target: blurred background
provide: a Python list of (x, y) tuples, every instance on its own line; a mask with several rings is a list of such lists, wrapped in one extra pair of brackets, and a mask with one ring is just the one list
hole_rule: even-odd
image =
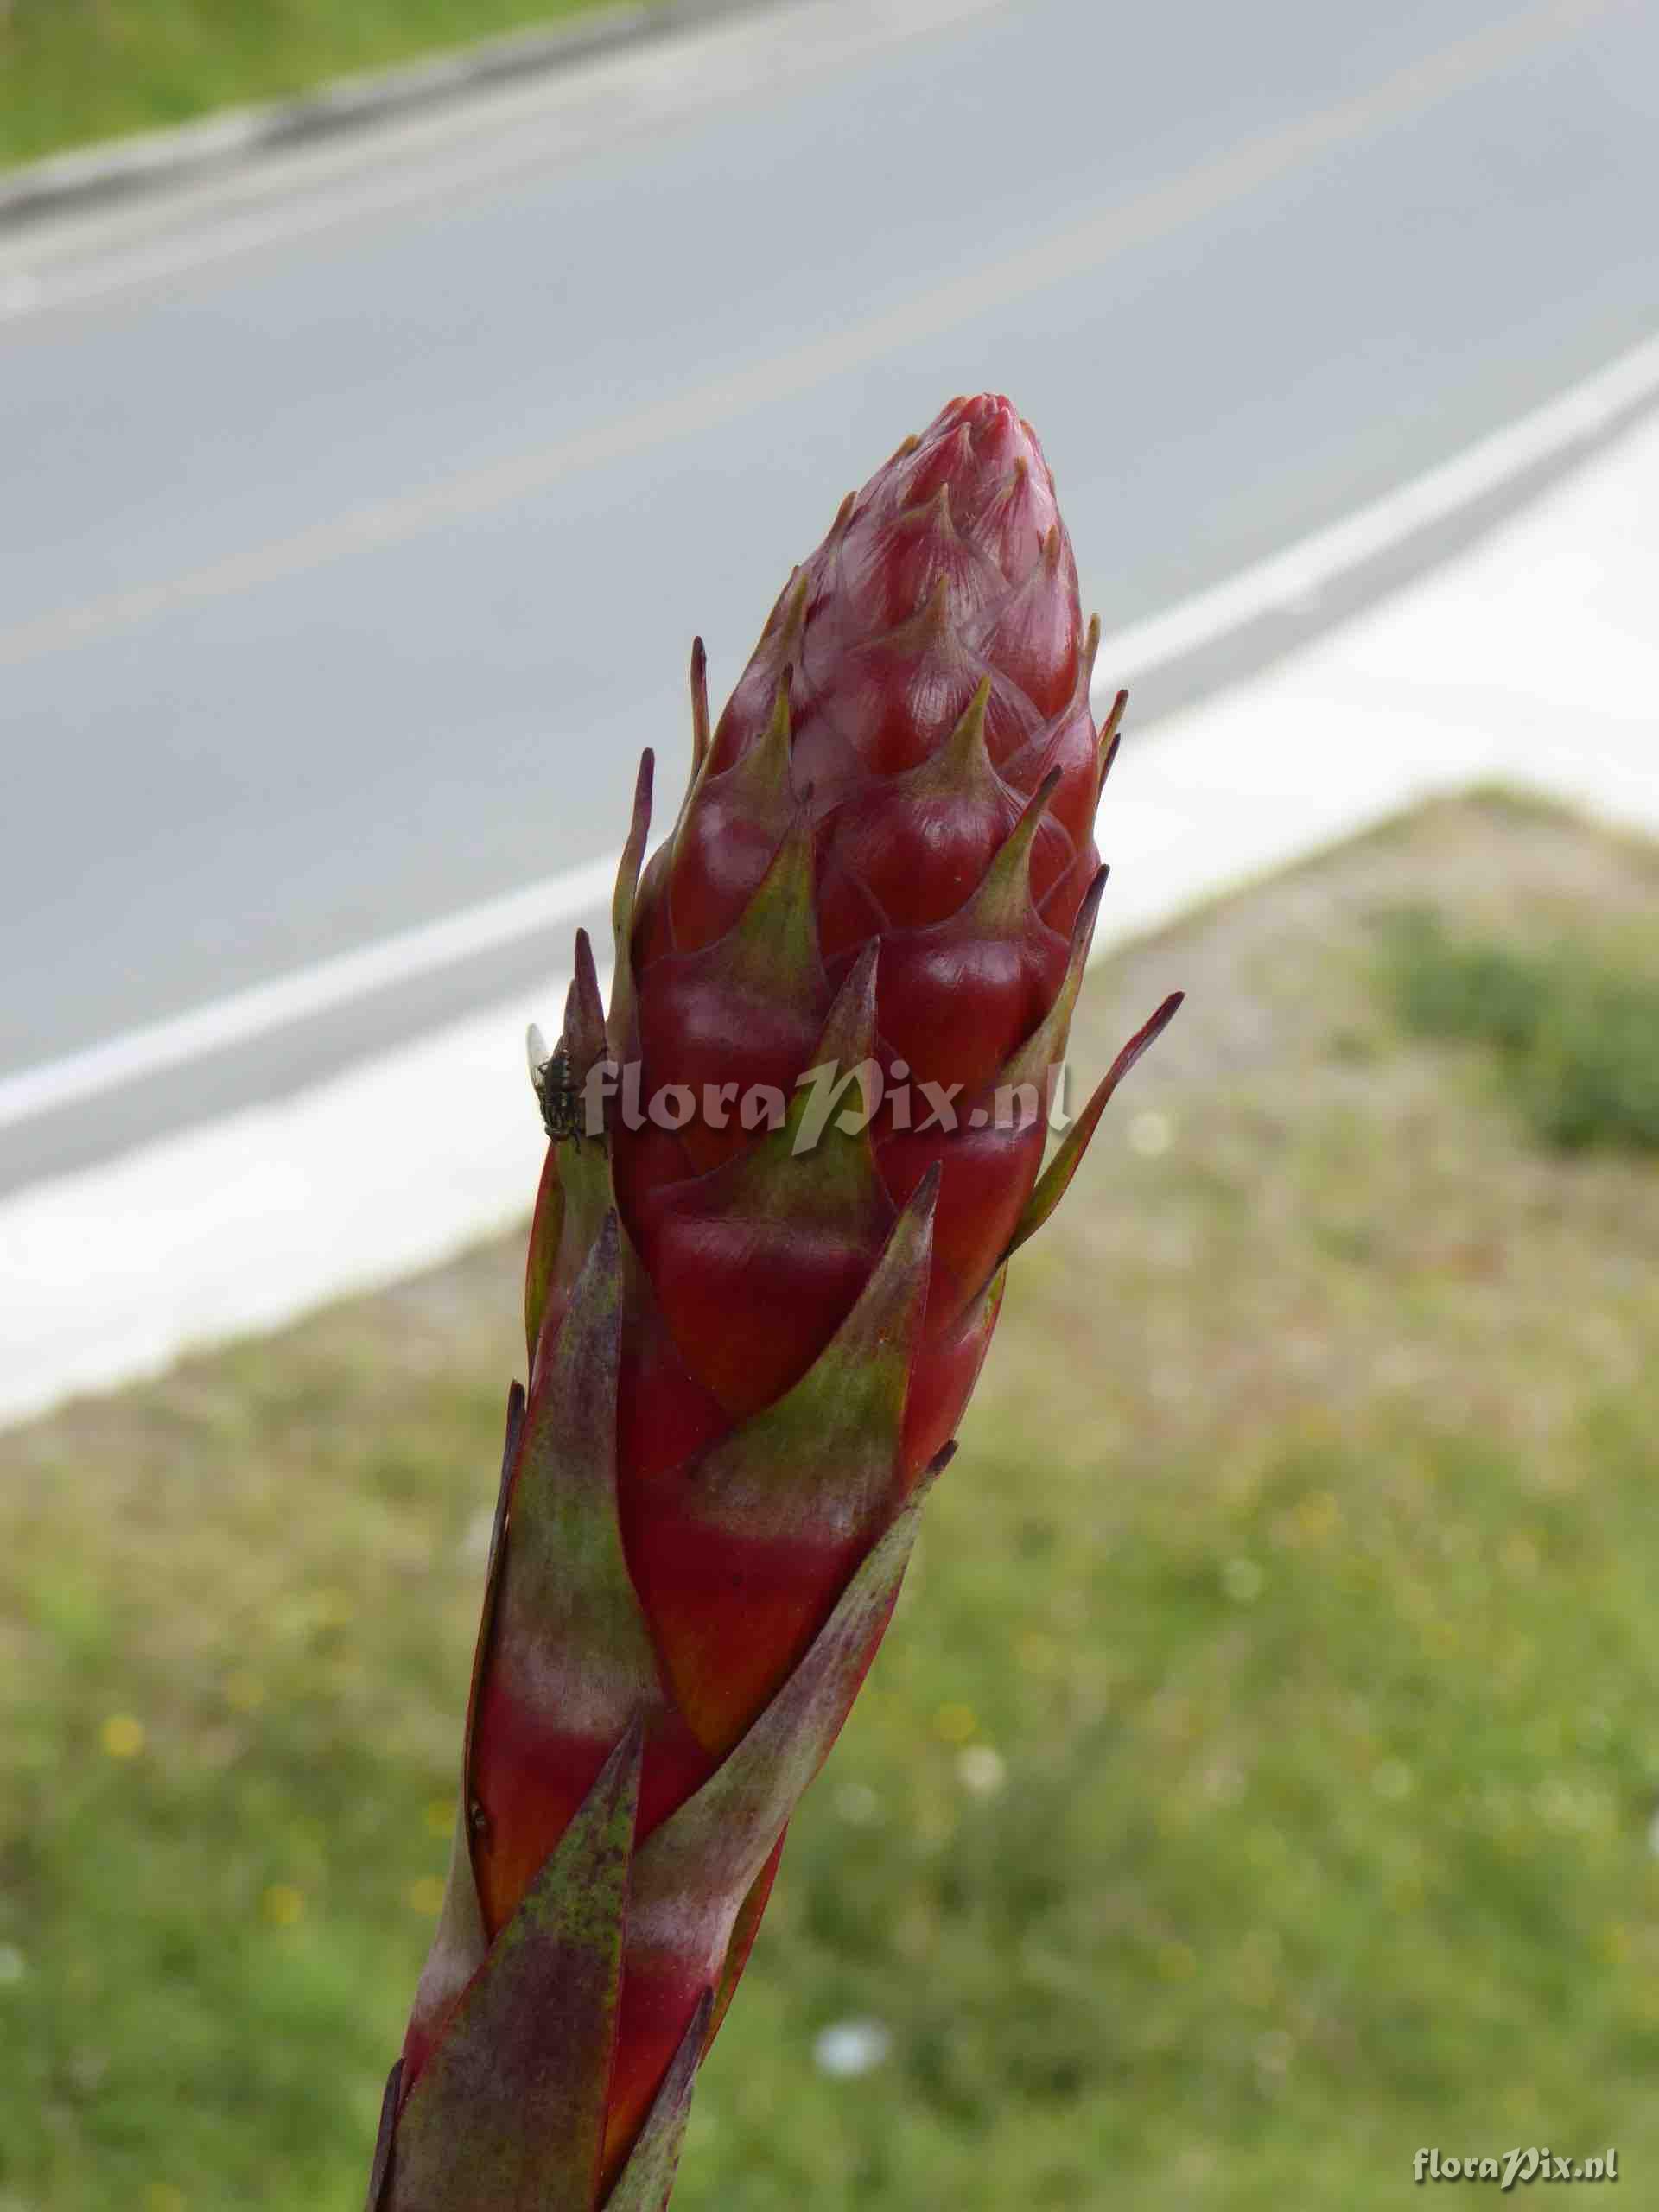
[(756, 1957), (700, 2087), (677, 2206), (1392, 2205), (1418, 2150), (1618, 2154), (1635, 2189), (1659, 2158), (1659, 1743), (1647, 1537), (1659, 1365), (1659, 12), (1643, 0), (1139, 10), (1063, 0), (803, 0), (607, 10), (501, 0), (0, 0), (0, 2209), (351, 2207), (437, 1901), (539, 1131), (519, 1057), (524, 1020), (556, 1014), (575, 925), (602, 928), (639, 747), (657, 747), (669, 814), (690, 753), (684, 661), (701, 631), (718, 709), (782, 582), (853, 487), (956, 391), (1007, 391), (1041, 435), (1130, 723), (1100, 825), (1110, 918), (1071, 1053), (1086, 1077), (1172, 987), (1190, 995), (1022, 1274), (881, 1664), (792, 1837)]

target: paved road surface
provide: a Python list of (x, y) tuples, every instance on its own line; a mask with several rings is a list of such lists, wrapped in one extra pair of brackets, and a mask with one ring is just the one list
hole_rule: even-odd
[[(639, 746), (685, 760), (684, 652), (701, 628), (722, 698), (788, 566), (819, 537), (842, 494), (956, 390), (1007, 389), (1042, 433), (1078, 547), (1088, 602), (1119, 629), (1385, 492), (1659, 328), (1659, 11), (1640, 0), (1401, 0), (1391, 10), (1280, 0), (1241, 11), (1179, 0), (1148, 10), (1094, 0), (796, 0), (769, 13), (369, 139), (264, 164), (201, 195), (0, 239), (0, 1077), (533, 881), (614, 847)], [(532, 935), (247, 1047), (0, 1130), (0, 1192), (316, 1074), (563, 964), (565, 936)], [(1174, 671), (1138, 694), (1141, 728), (1182, 690)]]

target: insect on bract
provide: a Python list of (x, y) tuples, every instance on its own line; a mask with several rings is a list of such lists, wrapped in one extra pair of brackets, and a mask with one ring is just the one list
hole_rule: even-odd
[(580, 1146), (582, 1131), (582, 1093), (572, 1079), (563, 1042), (549, 1053), (544, 1037), (536, 1024), (530, 1025), (526, 1043), (531, 1083), (540, 1106), (543, 1125), (550, 1141), (556, 1143), (572, 1139)]

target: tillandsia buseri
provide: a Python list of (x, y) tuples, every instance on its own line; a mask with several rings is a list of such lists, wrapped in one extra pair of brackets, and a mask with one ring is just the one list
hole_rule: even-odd
[(791, 575), (717, 726), (710, 730), (701, 642), (692, 655), (693, 772), (673, 830), (644, 868), (652, 779), (646, 754), (613, 904), (615, 965), (608, 1013), (584, 934), (556, 1050), (531, 1039), (531, 1064), (550, 1138), (525, 1270), (529, 1389), (514, 1384), (463, 1748), (462, 1787), (446, 1900), (387, 2093), (368, 2199), (373, 2212), (656, 2212), (668, 2199), (696, 2073), (750, 1954), (794, 1807), (840, 1731), (892, 1612), (928, 1486), (944, 1465), (997, 1318), (1008, 1259), (1060, 1200), (1116, 1083), (1175, 1011), (1173, 995), (1130, 1041), (1044, 1165), (1051, 1104), (1104, 879), (1091, 833), (1124, 702), (1096, 730), (1089, 702), (1098, 622), (1083, 631), (1073, 554), (1036, 436), (1005, 398), (957, 398), (843, 504), (823, 545)]

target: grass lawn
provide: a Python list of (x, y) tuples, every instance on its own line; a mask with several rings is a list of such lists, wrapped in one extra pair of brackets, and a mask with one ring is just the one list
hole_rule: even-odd
[(272, 99), (303, 92), (335, 75), (378, 67), (504, 32), (545, 25), (609, 5), (609, 0), (0, 0), (0, 164), (26, 161), (87, 142), (183, 122), (220, 106)]
[[(1659, 1178), (1655, 1154), (1536, 1110), (1540, 1084), (1591, 1084), (1550, 1024), (1597, 976), (1648, 1006), (1629, 1035), (1652, 1059), (1658, 853), (1496, 797), (1438, 805), (1116, 956), (1093, 976), (1073, 1044), (1085, 1073), (1175, 984), (1189, 1004), (1119, 1098), (1065, 1207), (1016, 1266), (996, 1349), (866, 1696), (796, 1822), (755, 1958), (698, 2090), (675, 2212), (1035, 2212), (1036, 2207), (1375, 2210), (1411, 2202), (1413, 2152), (1618, 2152), (1627, 2196), (1650, 2201), (1659, 2168), (1659, 1662), (1654, 1437), (1659, 1427)], [(521, 1242), (516, 1236), (413, 1282), (0, 1436), (0, 2205), (5, 2212), (357, 2212), (378, 2107), (439, 1897), (505, 1386), (514, 1367)], [(1495, 1040), (1445, 1031), (1446, 973), (1479, 944), (1500, 945), (1534, 998)], [(822, 2031), (855, 2021), (885, 2031), (886, 2059), (855, 2079), (814, 2064)]]

